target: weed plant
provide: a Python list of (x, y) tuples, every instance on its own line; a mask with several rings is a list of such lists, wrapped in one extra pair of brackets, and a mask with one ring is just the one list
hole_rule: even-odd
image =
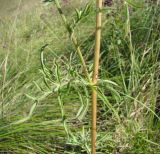
[[(0, 153), (16, 153), (20, 154), (37, 153), (55, 153), (59, 154), (64, 153), (73, 153), (77, 154), (82, 153), (90, 153), (91, 115), (91, 90), (90, 79), (92, 75), (93, 64), (93, 60), (95, 16), (96, 11), (93, 3), (87, 3), (82, 1), (81, 5), (74, 2), (62, 7), (67, 25), (62, 21), (60, 16), (53, 3), (49, 3), (49, 6), (45, 6), (32, 10), (32, 14), (19, 16), (15, 19), (4, 19), (0, 20), (0, 84)], [(159, 83), (160, 71), (160, 30), (159, 15), (160, 11), (159, 2), (126, 0), (121, 2), (115, 0), (112, 6), (107, 6), (102, 9), (103, 17), (100, 73), (97, 90), (98, 94), (97, 141), (97, 153), (103, 154), (118, 153), (123, 154), (127, 153), (140, 154), (156, 154), (160, 152), (160, 139), (159, 131), (160, 125), (158, 108), (159, 106), (160, 88)], [(81, 53), (77, 55), (79, 47)], [(79, 18), (82, 14), (84, 18)], [(7, 63), (4, 63), (8, 57)], [(75, 42), (73, 38), (77, 38)]]

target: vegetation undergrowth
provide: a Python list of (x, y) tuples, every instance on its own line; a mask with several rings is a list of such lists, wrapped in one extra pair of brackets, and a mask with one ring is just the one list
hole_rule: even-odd
[[(0, 19), (0, 26), (0, 107), (0, 153), (59, 153), (73, 153), (77, 154), (82, 153), (90, 153), (90, 135), (91, 131), (90, 127), (91, 103), (90, 101), (91, 87), (90, 79), (92, 75), (93, 62), (95, 15), (96, 12), (93, 1), (84, 1), (80, 2), (70, 1), (66, 4), (60, 3), (67, 26), (61, 19), (54, 3), (46, 3), (27, 14), (10, 19)], [(160, 42), (160, 10), (159, 1), (155, 2), (142, 0), (141, 2), (134, 0), (119, 1), (115, 0), (112, 6), (106, 6), (102, 9), (103, 15), (102, 37), (100, 69), (100, 74), (97, 87), (98, 97), (97, 142), (97, 153), (106, 154), (114, 153), (127, 154), (156, 154), (160, 152), (160, 137), (159, 133), (160, 125), (159, 109), (160, 103)], [(78, 53), (81, 58), (78, 58)]]

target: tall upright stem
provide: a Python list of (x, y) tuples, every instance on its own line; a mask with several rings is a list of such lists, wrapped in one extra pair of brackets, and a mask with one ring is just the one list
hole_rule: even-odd
[(97, 10), (96, 19), (96, 33), (95, 48), (94, 59), (93, 74), (92, 81), (95, 86), (93, 89), (92, 87), (92, 132), (91, 141), (92, 147), (91, 151), (92, 149), (92, 154), (96, 154), (96, 127), (97, 111), (97, 91), (96, 86), (98, 77), (99, 62), (100, 52), (101, 36), (102, 17), (101, 8), (102, 10), (102, 0), (97, 0), (96, 3)]
[(59, 2), (59, 0), (56, 0), (54, 1), (55, 3), (59, 13), (66, 28), (68, 32), (71, 36), (71, 40), (73, 44), (76, 49), (77, 52), (82, 65), (84, 70), (84, 72), (87, 78), (89, 83), (91, 84), (92, 83), (91, 81), (91, 77), (90, 79), (89, 73), (87, 69), (87, 66), (83, 57), (82, 52), (79, 45), (76, 37), (70, 30), (70, 25), (69, 25), (65, 16), (63, 13), (61, 6)]

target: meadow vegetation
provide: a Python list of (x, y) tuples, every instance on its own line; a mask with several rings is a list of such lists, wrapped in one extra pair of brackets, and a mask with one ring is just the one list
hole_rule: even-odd
[[(67, 23), (71, 26), (67, 27), (62, 20), (54, 3), (44, 3), (24, 14), (13, 17), (0, 18), (0, 126), (0, 153), (27, 154), (48, 154), (52, 153), (59, 154), (85, 154), (90, 153), (91, 115), (91, 95), (90, 84), (88, 80), (92, 75), (94, 46), (95, 42), (95, 15), (96, 11), (94, 2), (82, 0), (81, 2), (71, 0), (66, 4), (61, 3)], [(100, 62), (100, 71), (97, 88), (98, 96), (97, 139), (97, 154), (156, 154), (160, 153), (160, 108), (160, 15), (160, 7), (159, 1), (131, 0), (122, 1), (114, 0), (113, 6), (105, 6), (102, 10), (103, 14), (102, 39)], [(80, 47), (88, 72), (88, 77), (86, 78), (85, 70), (77, 53), (77, 47)], [(76, 43), (72, 40), (73, 33), (76, 38)]]

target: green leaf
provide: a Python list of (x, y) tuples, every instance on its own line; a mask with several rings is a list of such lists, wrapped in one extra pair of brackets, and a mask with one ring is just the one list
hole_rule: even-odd
[(55, 0), (43, 0), (44, 3), (53, 2)]
[(14, 125), (20, 124), (25, 122), (29, 120), (32, 116), (35, 109), (37, 105), (37, 102), (33, 104), (27, 117), (24, 118), (20, 120), (13, 122), (11, 125), (13, 124)]
[(143, 8), (143, 3), (139, 1), (135, 0), (124, 0), (131, 6), (137, 8)]
[(76, 15), (75, 19), (73, 19), (73, 23), (71, 23), (73, 29), (75, 29), (75, 28), (78, 24), (78, 23), (88, 16), (90, 14), (92, 6), (90, 3), (87, 3), (85, 7), (83, 8), (85, 9), (78, 10), (77, 8), (75, 9)]

